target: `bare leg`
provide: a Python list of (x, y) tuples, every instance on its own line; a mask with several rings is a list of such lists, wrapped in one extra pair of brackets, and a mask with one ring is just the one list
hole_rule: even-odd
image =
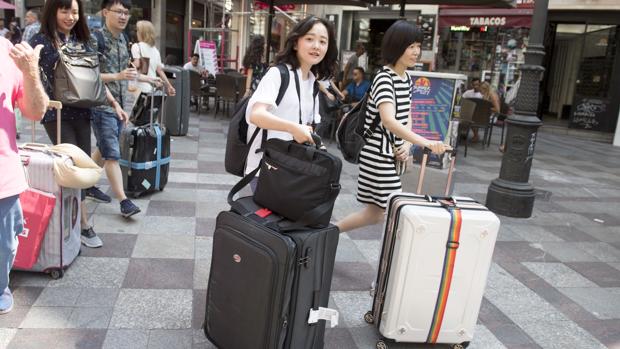
[(98, 148), (92, 153), (91, 157), (96, 164), (101, 167), (103, 167), (104, 164), (103, 161), (101, 154)]
[(365, 226), (371, 225), (379, 223), (383, 221), (384, 217), (385, 210), (378, 206), (372, 204), (368, 204), (360, 211), (356, 212), (349, 215), (343, 219), (336, 223), (341, 232), (348, 232), (355, 229)]
[(473, 136), (471, 140), (472, 143), (475, 143), (479, 141), (479, 137), (478, 132), (479, 132), (478, 128), (474, 128), (472, 129), (473, 133)]
[(84, 199), (82, 202), (81, 200), (81, 229), (84, 230), (90, 228), (90, 224), (88, 222), (88, 215), (87, 211), (86, 202)]
[(120, 201), (127, 199), (123, 187), (122, 173), (118, 161), (114, 160), (104, 160), (104, 168), (111, 187), (114, 194), (116, 198)]

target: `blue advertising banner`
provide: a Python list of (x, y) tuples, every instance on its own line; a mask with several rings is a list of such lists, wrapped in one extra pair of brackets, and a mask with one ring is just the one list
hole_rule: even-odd
[[(451, 79), (417, 76), (412, 76), (413, 85), (411, 111), (412, 123), (412, 131), (430, 140), (439, 140), (444, 141), (448, 135), (452, 113), (452, 106), (455, 84), (455, 80)], [(442, 162), (440, 157), (432, 154), (429, 160), (429, 165), (441, 167)], [(421, 149), (418, 147), (412, 147), (415, 162), (421, 162)]]

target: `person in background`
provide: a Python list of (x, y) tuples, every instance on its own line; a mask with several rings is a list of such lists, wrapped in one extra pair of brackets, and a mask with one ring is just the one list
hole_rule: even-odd
[(41, 25), (39, 20), (40, 14), (38, 10), (34, 9), (28, 11), (25, 16), (25, 21), (26, 25), (23, 32), (22, 41), (30, 42), (31, 38), (40, 31)]
[(137, 69), (141, 69), (140, 57), (145, 57), (149, 59), (147, 76), (143, 78), (148, 82), (139, 82), (138, 86), (142, 93), (150, 93), (154, 85), (158, 87), (162, 87), (162, 82), (166, 87), (166, 91), (169, 96), (176, 96), (176, 91), (169, 81), (163, 69), (164, 65), (161, 61), (161, 56), (159, 51), (155, 45), (155, 30), (153, 25), (150, 21), (142, 20), (136, 23), (137, 31), (137, 36), (138, 42), (132, 45), (131, 50), (134, 65)]
[(471, 81), (471, 89), (466, 90), (462, 95), (462, 98), (482, 98), (482, 95), (480, 91), (480, 87), (481, 83), (479, 78), (474, 77)]
[(7, 34), (9, 31), (10, 30), (6, 28), (5, 25), (4, 19), (0, 19), (0, 37), (5, 38)]
[(255, 91), (261, 79), (268, 69), (268, 65), (264, 62), (265, 50), (265, 38), (261, 35), (257, 35), (252, 40), (249, 48), (247, 49), (242, 63), (245, 68), (247, 77), (246, 80), (246, 88), (244, 96), (249, 96)]
[(356, 43), (356, 49), (355, 54), (350, 57), (346, 64), (344, 68), (343, 81), (341, 84), (340, 88), (343, 89), (353, 80), (353, 68), (360, 66), (359, 58), (366, 53), (365, 45), (361, 42)]
[[(462, 98), (478, 98), (482, 100), (483, 96), (480, 90), (481, 83), (479, 78), (475, 77), (471, 79), (471, 86), (472, 88), (466, 91), (462, 94)], [(472, 143), (475, 143), (479, 141), (478, 129), (474, 127), (473, 132), (473, 136), (471, 140)]]
[[(122, 173), (119, 165), (120, 153), (119, 137), (123, 128), (127, 122), (128, 117), (122, 107), (128, 97), (128, 81), (138, 79), (136, 68), (127, 68), (130, 61), (130, 56), (125, 35), (120, 34), (125, 30), (130, 18), (131, 1), (127, 0), (103, 0), (101, 4), (102, 14), (105, 21), (102, 29), (94, 33), (99, 55), (101, 77), (114, 98), (113, 105), (99, 106), (93, 109), (92, 125), (97, 143), (97, 149), (93, 152), (92, 157), (95, 162), (104, 168), (112, 190), (115, 196), (120, 201), (120, 212), (123, 217), (128, 218), (140, 212), (140, 208), (128, 199), (123, 189)], [(111, 199), (101, 192), (96, 192), (92, 189), (86, 193), (96, 200)]]
[(499, 113), (501, 105), (500, 99), (498, 94), (495, 90), (487, 81), (480, 84), (480, 91), (482, 98), (492, 103), (492, 110), (491, 108), (492, 113)]
[(14, 45), (22, 41), (22, 30), (19, 25), (18, 19), (14, 18), (10, 23), (9, 27), (9, 31), (6, 35), (6, 36)]
[(365, 73), (363, 67), (356, 67), (353, 71), (353, 80), (347, 87), (343, 93), (346, 98), (354, 105), (361, 100), (366, 93), (370, 86), (370, 82), (365, 79)]
[(199, 62), (199, 56), (197, 53), (193, 53), (191, 57), (189, 62), (186, 63), (183, 67), (183, 69), (188, 70), (192, 70), (201, 75), (201, 77), (206, 78), (208, 77), (209, 73)]
[(365, 126), (369, 127), (375, 118), (380, 118), (380, 122), (361, 150), (358, 180), (357, 200), (366, 206), (361, 210), (353, 213), (336, 223), (342, 233), (365, 226), (379, 223), (384, 219), (388, 196), (403, 190), (399, 174), (396, 169), (396, 161), (407, 161), (412, 144), (428, 148), (434, 153), (441, 154), (450, 148), (441, 141), (432, 141), (412, 132), (410, 109), (411, 105), (412, 81), (406, 69), (414, 66), (421, 52), (422, 32), (414, 25), (404, 20), (399, 20), (390, 26), (383, 37), (381, 49), (383, 59), (387, 65), (375, 76), (371, 88), (366, 111)]
[(20, 43), (14, 46), (6, 39), (0, 36), (0, 61), (3, 65), (1, 75), (0, 93), (2, 106), (0, 110), (0, 167), (2, 171), (0, 178), (0, 314), (5, 314), (11, 311), (14, 303), (12, 294), (9, 288), (9, 273), (13, 265), (18, 246), (18, 235), (23, 231), (24, 225), (23, 217), (19, 199), (19, 195), (28, 188), (18, 151), (15, 136), (16, 128), (13, 110), (18, 106), (25, 117), (34, 121), (41, 120), (47, 108), (49, 100), (43, 88), (39, 75), (39, 55), (42, 47), (38, 46), (34, 49), (27, 43)]

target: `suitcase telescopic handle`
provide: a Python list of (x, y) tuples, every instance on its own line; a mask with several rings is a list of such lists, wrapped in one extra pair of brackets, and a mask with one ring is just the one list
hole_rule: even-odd
[[(48, 103), (48, 109), (56, 109), (57, 115), (57, 144), (61, 143), (61, 116), (62, 104), (60, 101), (50, 100)], [(35, 134), (36, 122), (32, 120), (31, 135), (31, 139), (32, 143), (35, 143)]]
[[(155, 99), (155, 94), (158, 89), (154, 83), (151, 83), (152, 89), (151, 89), (150, 120), (150, 125), (152, 125), (153, 124), (154, 112), (153, 110), (155, 105), (154, 103)], [(161, 103), (159, 113), (158, 122), (161, 126), (164, 119), (163, 115), (165, 111), (165, 101), (166, 93), (163, 86), (161, 88), (162, 94)]]
[[(448, 172), (448, 176), (444, 193), (444, 196), (449, 196), (451, 183), (453, 178), (453, 174), (455, 165), (457, 151), (455, 147), (449, 150), (446, 150), (445, 154), (449, 154), (450, 158), (450, 164)], [(422, 188), (424, 181), (428, 157), (432, 152), (430, 148), (424, 147), (423, 153), (423, 157), (421, 163), (419, 176), (416, 194), (421, 195)]]

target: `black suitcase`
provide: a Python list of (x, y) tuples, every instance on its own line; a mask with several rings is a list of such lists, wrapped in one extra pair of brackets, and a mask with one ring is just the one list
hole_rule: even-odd
[(339, 234), (338, 228), (332, 225), (322, 229), (297, 230), (281, 233), (268, 226), (280, 222), (281, 218), (256, 205), (250, 196), (236, 201), (231, 212), (223, 212), (218, 215), (213, 240), (213, 252), (209, 280), (204, 331), (208, 339), (220, 349), (240, 349), (244, 348), (261, 349), (316, 349), (324, 347), (325, 321), (321, 320), (313, 324), (308, 323), (310, 313), (327, 307)]
[[(127, 195), (135, 198), (150, 192), (163, 190), (168, 180), (169, 164), (171, 159), (170, 154), (170, 136), (163, 125), (153, 122), (154, 107), (150, 110), (151, 115), (150, 123), (140, 126), (127, 126), (121, 131), (120, 142), (121, 159), (119, 161), (122, 170), (124, 191)], [(154, 103), (154, 91), (151, 95), (151, 107)], [(161, 100), (163, 105), (165, 99), (162, 95)]]

